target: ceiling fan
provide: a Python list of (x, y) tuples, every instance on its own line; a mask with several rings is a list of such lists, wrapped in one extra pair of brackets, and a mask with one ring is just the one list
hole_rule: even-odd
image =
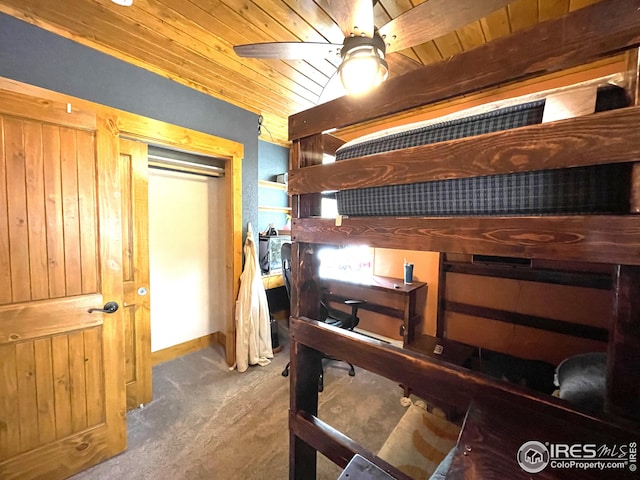
[(379, 28), (374, 25), (374, 7), (378, 0), (325, 0), (323, 5), (341, 29), (345, 36), (343, 44), (308, 42), (274, 42), (233, 46), (237, 56), (264, 59), (308, 59), (316, 57), (330, 59), (340, 55), (341, 61), (337, 71), (345, 90), (350, 94), (361, 94), (376, 86), (387, 78), (389, 69), (386, 59), (389, 54), (421, 44), (443, 35), (485, 16), (514, 0), (428, 0), (412, 8)]

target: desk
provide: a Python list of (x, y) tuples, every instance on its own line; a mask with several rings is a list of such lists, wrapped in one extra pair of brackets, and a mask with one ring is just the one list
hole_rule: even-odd
[[(402, 338), (404, 348), (410, 349), (443, 361), (464, 366), (474, 352), (474, 348), (446, 339), (441, 339), (424, 334), (421, 329), (422, 317), (426, 301), (427, 283), (415, 281), (410, 285), (405, 285), (402, 279), (378, 276), (372, 276), (352, 281), (329, 279), (322, 279), (322, 286), (328, 290), (324, 297), (336, 308), (347, 299), (359, 299), (367, 302), (359, 306), (358, 316), (362, 319), (366, 311), (382, 314), (387, 321), (396, 322), (398, 338)], [(466, 409), (466, 405), (444, 404), (441, 400), (424, 399), (445, 411), (450, 418), (455, 418)], [(405, 397), (411, 393), (405, 386)]]
[(284, 281), (283, 276), (281, 271), (279, 271), (269, 274), (262, 274), (262, 280), (265, 290), (268, 290), (280, 287), (280, 286), (284, 286)]
[[(402, 339), (404, 347), (412, 343), (416, 336), (417, 328), (423, 320), (422, 313), (426, 301), (427, 289), (427, 283), (416, 281), (409, 285), (404, 284), (402, 279), (379, 276), (371, 276), (363, 279), (349, 280), (323, 279), (322, 284), (327, 290), (326, 298), (336, 307), (348, 299), (358, 299), (367, 302), (359, 306), (359, 312), (363, 310), (372, 312), (395, 320), (395, 327), (390, 335), (386, 332), (370, 330), (374, 333)], [(363, 315), (359, 315), (362, 321)]]
[(270, 311), (272, 317), (278, 320), (288, 320), (289, 316), (289, 299), (285, 289), (279, 287), (284, 287), (284, 279), (281, 270), (279, 270), (272, 273), (262, 275), (262, 280), (266, 293)]

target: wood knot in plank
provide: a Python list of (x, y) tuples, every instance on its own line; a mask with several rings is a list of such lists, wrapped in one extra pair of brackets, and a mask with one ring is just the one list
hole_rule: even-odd
[(485, 233), (485, 236), (491, 240), (502, 244), (506, 244), (527, 246), (531, 246), (555, 244), (569, 244), (578, 243), (584, 239), (582, 235), (570, 233), (560, 233), (552, 231), (530, 231), (518, 229), (501, 229)]
[(117, 120), (113, 118), (107, 118), (106, 121), (106, 125), (109, 131), (109, 132), (115, 136), (119, 136), (120, 133), (120, 129), (117, 123)]

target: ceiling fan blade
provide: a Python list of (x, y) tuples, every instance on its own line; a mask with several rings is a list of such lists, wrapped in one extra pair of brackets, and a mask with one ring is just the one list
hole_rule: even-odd
[(414, 60), (399, 52), (395, 52), (385, 56), (385, 58), (389, 67), (389, 74), (390, 78), (396, 77), (417, 69), (425, 67), (424, 65)]
[(372, 38), (374, 33), (374, 21), (373, 4), (372, 0), (326, 0), (328, 12), (340, 27), (346, 37), (352, 36), (364, 36)]
[(345, 95), (346, 92), (340, 80), (337, 70), (329, 79), (323, 89), (320, 95), (318, 100), (318, 104), (322, 104), (340, 97)]
[(234, 51), (238, 56), (243, 57), (267, 59), (297, 59), (326, 58), (339, 57), (342, 45), (326, 43), (298, 42), (270, 42), (233, 46)]
[(512, 2), (514, 0), (461, 0), (454, 2), (447, 0), (429, 0), (407, 11), (389, 22), (378, 30), (387, 45), (386, 52), (393, 52), (421, 44), (453, 31), (485, 16)]

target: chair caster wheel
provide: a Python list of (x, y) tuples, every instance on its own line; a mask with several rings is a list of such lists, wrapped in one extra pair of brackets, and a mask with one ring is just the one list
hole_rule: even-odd
[(283, 377), (287, 377), (289, 376), (289, 372), (288, 369), (284, 369), (286, 370), (283, 370), (281, 374)]
[(355, 376), (355, 372), (352, 368), (348, 373), (349, 376), (353, 377)]

